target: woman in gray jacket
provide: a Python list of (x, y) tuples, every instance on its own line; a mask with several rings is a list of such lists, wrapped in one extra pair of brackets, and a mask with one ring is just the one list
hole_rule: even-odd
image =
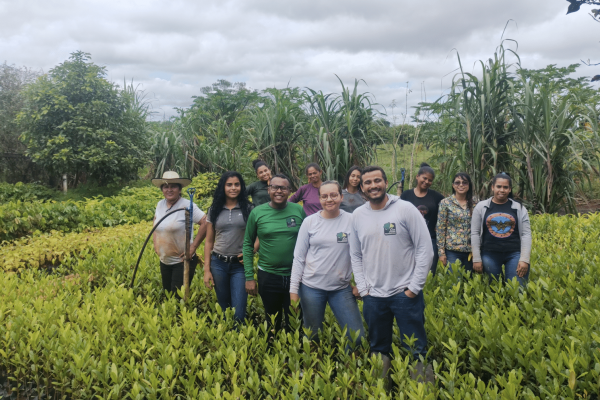
[(515, 277), (522, 287), (527, 283), (530, 270), (530, 258), (532, 242), (530, 223), (527, 210), (524, 206), (512, 198), (512, 180), (508, 174), (502, 173), (495, 176), (492, 181), (492, 189), (493, 197), (478, 203), (473, 212), (471, 224), (471, 236), (473, 256), (473, 269), (477, 272), (484, 272), (492, 278), (500, 278), (502, 274), (502, 265), (506, 266), (504, 280), (511, 280)]

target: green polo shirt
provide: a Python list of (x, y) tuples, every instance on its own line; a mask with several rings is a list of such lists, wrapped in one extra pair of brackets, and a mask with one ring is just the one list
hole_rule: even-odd
[(300, 227), (306, 215), (301, 205), (290, 203), (283, 209), (274, 209), (267, 203), (253, 209), (248, 218), (243, 245), (244, 262), (246, 281), (254, 280), (253, 257), (254, 244), (257, 236), (260, 242), (259, 255), (259, 268), (273, 274), (284, 276), (290, 276), (293, 261), (295, 244)]

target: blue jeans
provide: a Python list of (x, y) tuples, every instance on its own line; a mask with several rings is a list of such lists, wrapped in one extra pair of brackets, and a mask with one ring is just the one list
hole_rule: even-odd
[[(497, 252), (490, 252), (482, 251), (482, 257), (483, 271), (490, 276), (490, 280), (493, 278), (500, 279), (504, 278), (505, 281), (517, 278), (517, 280), (521, 286), (525, 286), (528, 280), (530, 269), (530, 267), (524, 277), (518, 277), (516, 272), (520, 256), (520, 252), (507, 253)], [(505, 274), (503, 277), (502, 268), (503, 264), (505, 267)]]
[(357, 338), (356, 344), (360, 345), (364, 333), (364, 328), (361, 315), (355, 297), (352, 293), (352, 288), (350, 285), (344, 289), (329, 291), (312, 288), (300, 283), (299, 289), (299, 293), (303, 316), (304, 326), (311, 329), (313, 336), (317, 334), (318, 330), (322, 328), (325, 315), (326, 305), (329, 303), (339, 325), (347, 328), (347, 337), (352, 343), (351, 331), (355, 332), (359, 331), (360, 335)]
[(473, 271), (473, 264), (472, 260), (473, 259), (469, 260), (469, 254), (471, 253), (465, 252), (461, 252), (449, 250), (446, 249), (445, 252), (447, 259), (449, 272), (452, 272), (452, 264), (456, 263), (456, 261), (460, 261), (465, 270), (471, 272)]
[[(399, 328), (403, 346), (413, 352), (413, 356), (417, 358), (421, 355), (426, 357), (427, 337), (424, 326), (424, 312), (425, 304), (422, 290), (415, 298), (410, 298), (402, 291), (391, 297), (384, 298), (369, 296), (363, 297), (363, 313), (369, 330), (368, 334), (371, 351), (385, 355), (390, 356), (392, 352), (393, 327), (394, 317)], [(404, 340), (404, 335), (413, 336), (417, 339), (413, 348), (409, 349)]]
[(247, 294), (245, 288), (245, 281), (244, 265), (238, 262), (232, 263), (226, 263), (220, 260), (213, 255), (211, 258), (211, 272), (213, 276), (215, 293), (219, 304), (224, 311), (228, 308), (235, 308), (235, 320), (243, 324), (245, 319), (247, 300)]
[(432, 238), (432, 245), (434, 254), (432, 262), (431, 271), (431, 273), (435, 276), (437, 270), (437, 266), (439, 258), (438, 251), (437, 240), (436, 238)]

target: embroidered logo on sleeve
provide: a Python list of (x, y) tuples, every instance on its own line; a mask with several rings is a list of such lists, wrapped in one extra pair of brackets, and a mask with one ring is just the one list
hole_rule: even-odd
[(296, 218), (292, 217), (286, 219), (287, 225), (288, 228), (295, 227), (297, 226), (296, 222)]
[(388, 223), (384, 224), (384, 235), (396, 235), (396, 224), (394, 223)]
[(347, 233), (342, 232), (338, 232), (340, 233), (337, 233), (337, 243), (348, 243), (348, 237)]

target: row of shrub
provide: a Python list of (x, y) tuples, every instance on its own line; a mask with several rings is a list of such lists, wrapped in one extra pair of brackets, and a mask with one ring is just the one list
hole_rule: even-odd
[[(53, 231), (68, 232), (82, 232), (90, 228), (105, 227), (127, 224), (133, 224), (153, 219), (157, 201), (162, 200), (162, 193), (155, 187), (142, 187), (138, 188), (124, 188), (118, 196), (106, 197), (99, 196), (85, 201), (48, 201), (34, 200), (30, 201), (12, 200), (0, 206), (0, 241), (9, 241), (20, 237)], [(199, 175), (193, 179), (192, 186), (197, 187), (196, 202), (200, 208), (205, 210), (210, 204), (212, 194), (216, 186), (218, 178), (215, 174), (210, 173)]]
[(85, 256), (64, 258), (57, 274), (48, 274), (32, 269), (0, 276), (0, 374), (8, 377), (13, 394), (24, 397), (43, 395), (74, 399), (95, 397), (120, 399), (187, 398), (309, 399), (366, 398), (439, 399), (549, 399), (599, 398), (600, 390), (600, 242), (600, 214), (576, 217), (538, 216), (532, 218), (534, 238), (531, 281), (524, 291), (515, 284), (488, 283), (482, 276), (469, 277), (458, 270), (429, 277), (425, 290), (427, 331), (429, 342), (428, 361), (433, 365), (437, 379), (433, 386), (408, 379), (414, 363), (399, 346), (400, 333), (395, 326), (396, 355), (391, 369), (392, 390), (387, 392), (378, 376), (381, 360), (370, 358), (366, 341), (351, 353), (343, 352), (346, 340), (329, 309), (319, 344), (309, 342), (302, 331), (280, 332), (269, 345), (260, 297), (249, 299), (247, 325), (236, 330), (230, 310), (224, 314), (216, 305), (214, 293), (203, 287), (200, 271), (193, 281), (191, 298), (186, 305), (162, 293), (157, 257), (150, 248), (146, 251), (133, 289), (128, 289), (131, 272), (149, 225), (137, 224), (127, 230), (105, 229), (96, 235), (113, 238)]
[(15, 184), (11, 184), (3, 182), (0, 182), (0, 204), (12, 201), (39, 201), (50, 200), (56, 195), (57, 191), (40, 184), (34, 183), (25, 183), (19, 182)]
[(84, 259), (88, 257), (92, 257), (110, 243), (137, 232), (148, 232), (153, 225), (149, 222), (143, 222), (136, 224), (105, 228), (91, 228), (84, 233), (74, 232), (67, 233), (56, 231), (39, 235), (23, 237), (0, 246), (0, 270), (7, 272), (21, 272), (26, 269), (45, 268), (52, 268), (69, 262), (72, 257)]

